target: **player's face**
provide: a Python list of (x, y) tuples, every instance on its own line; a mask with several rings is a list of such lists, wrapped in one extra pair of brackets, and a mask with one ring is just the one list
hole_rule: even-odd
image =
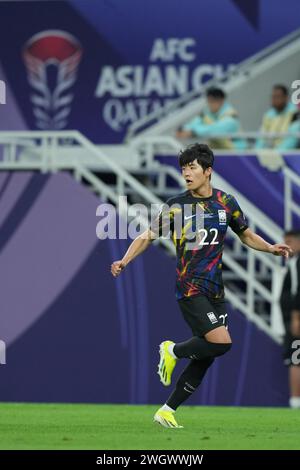
[(198, 163), (196, 159), (194, 161), (182, 167), (182, 175), (185, 180), (187, 188), (194, 191), (203, 186), (208, 180), (212, 170), (210, 167), (205, 170), (203, 170), (202, 166)]
[(294, 236), (288, 235), (286, 235), (284, 240), (285, 244), (286, 244), (291, 247), (291, 248), (295, 254), (296, 254), (300, 253), (300, 238)]

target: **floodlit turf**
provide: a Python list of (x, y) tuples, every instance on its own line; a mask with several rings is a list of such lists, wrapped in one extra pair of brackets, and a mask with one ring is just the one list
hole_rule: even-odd
[(0, 449), (99, 449), (103, 450), (122, 449), (135, 449), (139, 450), (154, 449), (188, 449), (300, 449), (300, 410), (264, 408), (203, 407), (184, 406), (179, 409), (176, 415), (179, 423), (184, 425), (184, 429), (165, 429), (152, 421), (157, 406), (54, 404), (4, 404), (0, 405)]

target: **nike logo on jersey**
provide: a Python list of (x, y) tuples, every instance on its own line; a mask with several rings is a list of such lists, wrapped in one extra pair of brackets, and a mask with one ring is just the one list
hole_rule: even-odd
[[(200, 217), (207, 218), (213, 218), (214, 216), (214, 214), (199, 214)], [(184, 219), (187, 220), (192, 218), (196, 216), (196, 214), (189, 216), (185, 216)]]

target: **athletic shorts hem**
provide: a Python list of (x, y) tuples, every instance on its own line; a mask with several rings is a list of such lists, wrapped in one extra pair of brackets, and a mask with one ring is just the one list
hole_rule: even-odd
[(193, 335), (202, 337), (211, 331), (222, 326), (228, 327), (228, 318), (226, 310), (227, 306), (225, 300), (215, 302), (208, 298), (203, 296), (193, 296), (183, 300), (179, 300), (179, 305), (184, 318), (186, 322), (192, 330)]

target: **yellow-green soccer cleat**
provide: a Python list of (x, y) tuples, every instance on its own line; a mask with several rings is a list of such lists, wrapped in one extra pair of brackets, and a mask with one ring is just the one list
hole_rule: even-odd
[(170, 411), (164, 411), (159, 409), (155, 414), (153, 420), (153, 421), (158, 423), (164, 427), (169, 428), (183, 428), (183, 426), (179, 425), (176, 421), (174, 415), (174, 413)]
[(174, 344), (174, 342), (168, 340), (161, 343), (159, 351), (160, 355), (160, 361), (158, 367), (158, 374), (163, 385), (168, 386), (171, 384), (171, 379), (174, 368), (177, 362), (177, 358), (176, 360), (169, 352), (168, 349), (169, 345)]

